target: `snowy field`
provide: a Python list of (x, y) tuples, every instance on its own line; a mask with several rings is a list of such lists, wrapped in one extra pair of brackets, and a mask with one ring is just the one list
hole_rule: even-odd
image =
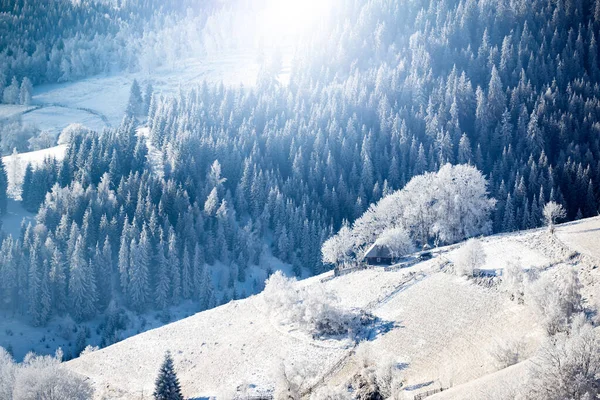
[[(517, 234), (505, 234), (486, 238), (481, 241), (486, 257), (485, 263), (481, 268), (482, 270), (495, 271), (502, 270), (510, 263), (519, 264), (526, 268), (537, 268), (545, 266), (551, 262), (551, 258), (544, 254), (542, 250), (535, 247), (531, 242), (524, 241), (521, 235)], [(458, 249), (453, 249), (444, 256), (451, 261), (456, 261)]]
[(557, 234), (558, 238), (571, 248), (583, 254), (600, 259), (600, 216), (579, 221), (561, 225), (557, 230)]
[(30, 106), (18, 105), (0, 104), (0, 119), (9, 119), (21, 115), (26, 112), (35, 108), (36, 107)]
[(36, 109), (27, 113), (22, 116), (22, 121), (27, 124), (33, 125), (42, 131), (47, 131), (57, 138), (60, 132), (70, 124), (75, 123), (83, 125), (95, 131), (101, 132), (107, 126), (100, 116), (94, 114), (87, 111), (78, 109), (54, 106), (49, 106)]
[[(64, 158), (67, 146), (65, 145), (57, 145), (57, 146), (46, 149), (13, 155), (1, 157), (5, 167), (8, 179), (8, 197), (16, 200), (20, 200), (20, 196), (23, 179), (27, 165), (30, 164), (34, 167), (41, 165), (47, 159), (55, 159), (59, 161)], [(5, 225), (4, 229), (16, 229), (13, 227), (9, 227)]]
[(1, 218), (2, 222), (2, 229), (6, 234), (11, 235), (16, 239), (20, 237), (21, 225), (24, 219), (26, 223), (31, 222), (33, 225), (35, 220), (35, 215), (25, 210), (21, 205), (21, 203), (12, 199), (8, 199), (7, 206), (7, 213)]
[[(322, 382), (332, 385), (344, 384), (355, 371), (366, 353), (376, 360), (391, 356), (403, 366), (406, 395), (411, 396), (435, 388), (453, 389), (431, 398), (450, 399), (488, 399), (486, 386), (505, 387), (504, 383), (522, 380), (527, 367), (526, 362), (499, 371), (493, 354), (500, 344), (510, 341), (521, 343), (524, 359), (533, 354), (541, 343), (544, 332), (539, 320), (529, 307), (513, 301), (496, 288), (480, 285), (440, 270), (445, 258), (452, 260), (454, 248), (443, 249), (431, 260), (395, 271), (378, 268), (354, 272), (335, 278), (329, 273), (298, 282), (297, 286), (310, 286), (321, 280), (327, 289), (337, 295), (346, 308), (358, 307), (373, 313), (385, 328), (353, 349), (354, 344), (348, 340), (317, 340), (303, 332), (275, 322), (266, 311), (261, 294), (242, 301), (237, 301), (145, 333), (67, 363), (69, 368), (90, 378), (99, 390), (98, 396), (121, 399), (140, 398), (151, 393), (156, 372), (165, 351), (172, 350), (185, 395), (194, 398), (223, 394), (224, 389), (233, 390), (244, 383), (265, 389), (271, 388), (276, 378), (276, 368), (281, 362), (301, 364), (310, 372), (308, 389), (317, 389)], [(501, 269), (509, 260), (520, 261), (523, 268), (540, 268), (568, 262), (569, 249), (554, 252), (555, 242), (543, 229), (514, 234), (493, 236), (483, 240), (487, 259), (486, 268)], [(600, 229), (600, 218), (567, 225), (558, 230)], [(575, 237), (572, 242), (578, 245), (579, 238)]]
[(129, 96), (129, 91), (133, 80), (137, 79), (144, 90), (146, 83), (151, 82), (156, 93), (171, 94), (177, 91), (180, 86), (187, 89), (192, 84), (198, 84), (204, 80), (214, 82), (222, 82), (228, 85), (236, 85), (243, 84), (247, 86), (254, 85), (259, 68), (254, 53), (230, 53), (203, 59), (190, 59), (182, 61), (176, 65), (162, 67), (150, 73), (139, 72), (133, 73), (120, 73), (108, 76), (102, 75), (93, 77), (70, 83), (41, 85), (34, 88), (33, 101), (38, 104), (59, 104), (72, 109), (87, 109), (92, 110), (103, 118), (111, 126), (118, 126), (123, 118)]

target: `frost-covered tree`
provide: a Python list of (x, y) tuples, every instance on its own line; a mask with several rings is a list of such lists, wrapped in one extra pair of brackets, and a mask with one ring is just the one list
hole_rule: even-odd
[[(57, 400), (67, 399), (78, 400), (92, 400), (94, 391), (89, 381), (65, 368), (61, 366), (62, 357), (62, 353), (59, 348), (55, 356), (38, 356), (33, 353), (27, 354), (21, 365), (14, 367), (14, 379), (12, 382), (12, 396), (2, 398), (18, 400), (36, 400), (40, 399)], [(0, 378), (0, 388), (2, 383)]]
[(401, 228), (392, 228), (383, 232), (380, 237), (376, 240), (375, 244), (388, 248), (392, 257), (394, 258), (398, 258), (415, 251), (415, 245), (405, 229)]
[(524, 294), (525, 274), (520, 260), (515, 261), (509, 261), (502, 272), (502, 287), (508, 294), (511, 300), (515, 300), (522, 301)]
[(456, 274), (464, 276), (473, 276), (474, 271), (480, 268), (485, 264), (486, 256), (484, 249), (480, 241), (472, 238), (466, 242), (457, 250), (454, 264)]
[(173, 360), (171, 354), (167, 351), (155, 382), (155, 389), (152, 397), (156, 400), (183, 400), (183, 396), (181, 393), (181, 388), (175, 369)]
[(412, 240), (422, 245), (432, 241), (446, 243), (452, 243), (491, 231), (491, 214), (496, 202), (488, 197), (486, 179), (475, 167), (467, 165), (454, 166), (447, 164), (436, 173), (428, 173), (413, 178), (404, 188), (385, 197), (371, 207), (348, 229), (343, 227), (338, 234), (325, 242), (322, 252), (328, 262), (339, 262), (360, 254), (368, 246), (374, 243), (385, 231), (398, 228), (404, 230)]
[(146, 225), (142, 230), (139, 242), (135, 239), (131, 242), (130, 253), (130, 260), (129, 279), (128, 292), (132, 308), (136, 310), (141, 310), (145, 308), (149, 301), (150, 290), (149, 277), (149, 272), (151, 256), (151, 250)]
[(96, 303), (97, 299), (96, 286), (93, 269), (85, 257), (83, 239), (79, 237), (76, 240), (74, 250), (70, 259), (70, 269), (68, 291), (68, 295), (70, 303), (70, 311), (72, 316), (77, 320), (83, 320), (94, 316), (96, 309)]
[(4, 162), (0, 159), (0, 215), (5, 215), (7, 211), (8, 189), (8, 177), (5, 166)]
[(24, 77), (21, 83), (19, 95), (19, 103), (23, 105), (30, 105), (32, 101), (33, 90), (33, 86), (29, 78), (25, 77)]
[(5, 88), (3, 92), (3, 103), (8, 104), (19, 104), (19, 97), (20, 91), (18, 81), (16, 77), (13, 77), (10, 85)]
[(542, 318), (543, 324), (548, 334), (553, 335), (566, 330), (571, 322), (573, 316), (582, 311), (583, 307), (582, 303), (581, 286), (577, 272), (571, 267), (564, 266), (557, 270), (555, 275), (550, 271), (543, 273), (540, 278), (529, 283), (525, 288), (525, 295), (526, 303), (530, 304)]
[(550, 201), (544, 206), (543, 213), (545, 221), (550, 233), (554, 233), (556, 221), (566, 217), (566, 212), (563, 206), (553, 201)]
[(525, 389), (525, 398), (530, 400), (595, 399), (600, 392), (600, 337), (591, 324), (587, 323), (583, 314), (578, 314), (574, 319), (567, 332), (561, 333), (546, 342), (531, 364), (528, 380)]
[(344, 225), (337, 234), (333, 236), (324, 242), (321, 250), (322, 254), (322, 259), (324, 263), (333, 264), (335, 265), (344, 264), (351, 261), (354, 255), (354, 238), (351, 231), (347, 225)]
[(134, 79), (131, 86), (130, 90), (129, 99), (127, 104), (126, 113), (127, 116), (132, 117), (138, 116), (143, 114), (144, 106), (144, 102), (140, 86), (136, 79)]

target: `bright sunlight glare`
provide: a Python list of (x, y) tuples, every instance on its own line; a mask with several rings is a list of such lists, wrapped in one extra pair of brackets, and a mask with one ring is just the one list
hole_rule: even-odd
[(266, 38), (275, 39), (279, 39), (292, 38), (310, 30), (320, 19), (328, 15), (331, 9), (332, 0), (274, 0), (266, 7), (262, 16), (261, 29)]

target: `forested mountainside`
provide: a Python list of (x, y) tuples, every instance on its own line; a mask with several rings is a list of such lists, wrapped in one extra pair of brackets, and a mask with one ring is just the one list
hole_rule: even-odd
[[(304, 267), (314, 273), (324, 271), (319, 246), (346, 221), (350, 223), (384, 195), (403, 187), (411, 178), (449, 163), (471, 163), (487, 176), (489, 195), (498, 201), (492, 215), (494, 233), (540, 226), (543, 206), (549, 199), (565, 205), (569, 219), (597, 215), (600, 173), (600, 75), (597, 40), (600, 30), (600, 1), (484, 0), (449, 1), (357, 0), (337, 3), (326, 22), (303, 40), (294, 57), (289, 85), (277, 81), (277, 62), (262, 70), (255, 87), (232, 87), (210, 84), (183, 89), (175, 96), (153, 95), (147, 107), (147, 129), (136, 135), (136, 126), (145, 124), (146, 112), (136, 91), (132, 91), (133, 111), (119, 128), (95, 135), (84, 131), (72, 136), (65, 160), (29, 170), (24, 183), (24, 203), (38, 212), (35, 226), (24, 227), (20, 238), (5, 238), (0, 254), (2, 307), (30, 315), (34, 324), (44, 324), (50, 316), (67, 312), (80, 321), (104, 311), (111, 301), (137, 310), (160, 308), (193, 297), (205, 308), (244, 294), (235, 289), (245, 278), (247, 267), (258, 262), (261, 254), (272, 253), (300, 273)], [(229, 268), (222, 300), (211, 295), (210, 273), (216, 264)], [(146, 156), (148, 143), (161, 151), (159, 174)]]
[[(41, 2), (24, 0), (1, 0), (0, 5), (0, 93), (7, 87), (10, 91), (4, 98), (5, 103), (19, 102), (18, 90), (24, 77), (34, 84), (72, 81), (96, 74), (113, 71), (147, 69), (157, 64), (190, 54), (190, 50), (201, 51), (202, 43), (192, 46), (190, 41), (199, 38), (209, 16), (221, 8), (222, 4), (213, 0), (151, 1), (118, 1), (113, 4), (97, 1), (74, 1), (50, 0)], [(195, 28), (175, 32), (176, 23)], [(16, 85), (16, 97), (13, 89)]]

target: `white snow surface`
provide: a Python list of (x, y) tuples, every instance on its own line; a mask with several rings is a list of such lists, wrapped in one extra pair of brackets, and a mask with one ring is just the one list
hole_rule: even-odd
[(94, 131), (101, 132), (107, 126), (100, 116), (94, 114), (88, 111), (74, 108), (55, 106), (48, 106), (36, 109), (22, 115), (22, 122), (35, 126), (42, 131), (47, 131), (57, 138), (61, 131), (69, 125), (73, 123), (80, 124)]
[[(512, 301), (496, 287), (490, 287), (444, 272), (444, 259), (451, 260), (457, 246), (437, 250), (433, 259), (402, 269), (373, 268), (335, 277), (330, 273), (300, 281), (297, 285), (313, 285), (322, 280), (327, 290), (335, 293), (345, 307), (363, 309), (380, 318), (380, 326), (388, 327), (357, 345), (369, 347), (366, 353), (374, 360), (382, 360), (390, 356), (403, 365), (406, 395), (410, 396), (440, 387), (453, 389), (439, 394), (434, 398), (479, 399), (490, 398), (485, 385), (506, 386), (507, 382), (518, 383), (527, 367), (525, 362), (499, 371), (492, 354), (497, 345), (507, 340), (517, 340), (524, 344), (523, 353), (526, 359), (537, 350), (545, 334), (537, 318), (528, 306)], [(274, 386), (278, 365), (301, 364), (309, 371), (307, 390), (322, 385), (343, 385), (357, 370), (360, 360), (354, 352), (356, 344), (348, 339), (314, 339), (308, 334), (277, 323), (271, 318), (260, 294), (244, 300), (235, 301), (166, 326), (146, 332), (104, 349), (68, 362), (66, 367), (91, 379), (97, 390), (98, 398), (124, 399), (139, 398), (152, 392), (155, 377), (166, 349), (173, 352), (177, 371), (185, 396), (193, 398), (215, 396), (228, 398), (221, 393), (234, 391), (239, 385), (248, 384), (267, 390)], [(543, 229), (520, 233), (483, 238), (487, 269), (503, 268), (508, 260), (519, 258), (523, 268), (550, 268), (561, 263), (573, 262), (570, 249), (557, 249), (556, 240)], [(596, 218), (559, 227), (559, 238), (565, 229), (570, 236), (570, 242), (582, 247), (591, 237), (588, 231), (600, 229), (600, 219)], [(592, 269), (584, 285), (598, 284), (600, 273)], [(498, 398), (510, 398), (510, 391)], [(588, 297), (591, 290), (583, 290)]]

